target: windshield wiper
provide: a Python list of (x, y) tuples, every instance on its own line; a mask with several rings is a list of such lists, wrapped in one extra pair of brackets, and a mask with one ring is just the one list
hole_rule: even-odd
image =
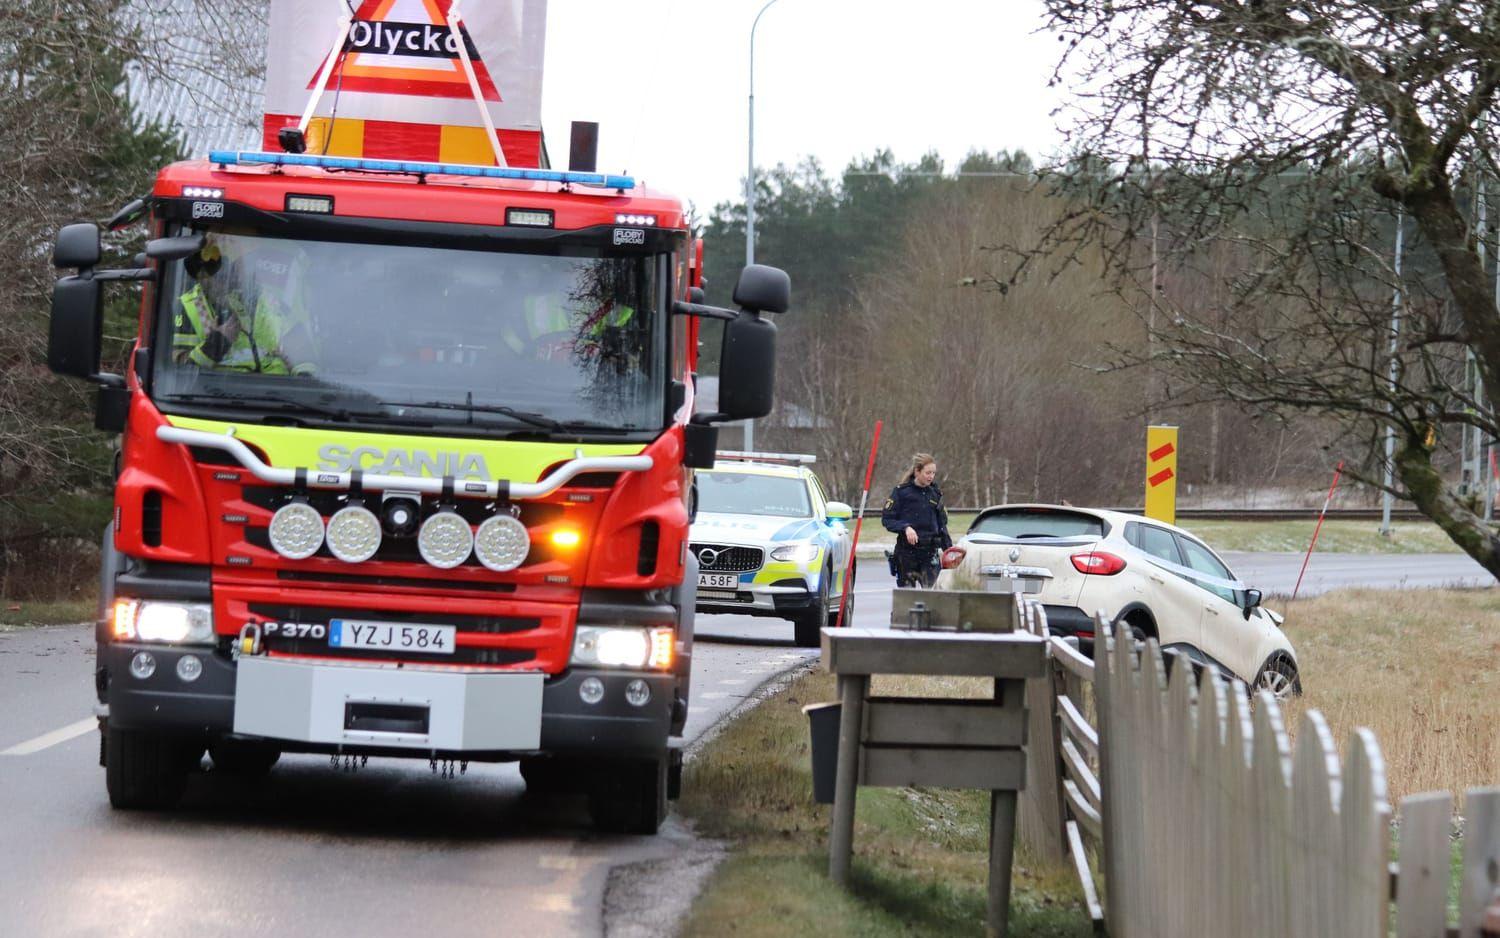
[[(167, 403), (210, 403), (222, 405), (228, 402), (239, 402), (282, 413), (308, 413), (343, 421), (349, 419), (350, 411), (321, 405), (288, 400), (271, 396), (242, 394), (186, 392), (159, 396), (157, 400)], [(233, 409), (248, 409), (241, 406)]]
[(463, 411), (471, 413), (492, 413), (510, 417), (520, 422), (545, 429), (557, 431), (568, 430), (572, 424), (564, 423), (544, 415), (532, 412), (520, 411), (505, 405), (485, 405), (436, 401), (421, 402), (381, 401), (380, 405), (392, 407), (406, 407)]

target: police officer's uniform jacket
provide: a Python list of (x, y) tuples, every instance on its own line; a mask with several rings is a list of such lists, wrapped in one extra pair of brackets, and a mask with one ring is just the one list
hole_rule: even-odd
[[(948, 518), (946, 510), (942, 505), (942, 493), (935, 482), (925, 487), (919, 486), (912, 480), (898, 486), (893, 490), (882, 511), (882, 525), (897, 536), (896, 545), (898, 549), (923, 550), (946, 548), (952, 543), (947, 531)], [(919, 540), (915, 548), (907, 544), (903, 533), (909, 525), (916, 533)]]

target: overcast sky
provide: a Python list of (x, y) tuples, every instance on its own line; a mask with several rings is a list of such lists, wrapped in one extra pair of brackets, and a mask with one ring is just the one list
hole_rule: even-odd
[[(1039, 33), (1041, 0), (933, 0), (924, 4), (891, 0), (779, 0), (762, 16), (755, 34), (755, 158), (761, 168), (814, 155), (835, 175), (851, 157), (888, 147), (904, 162), (935, 149), (952, 168), (970, 149), (1023, 149), (1043, 156), (1060, 144), (1050, 112), (1060, 98), (1045, 85), (1061, 48), (1055, 39)], [(600, 171), (629, 172), (646, 183), (694, 202), (705, 216), (715, 203), (739, 196), (746, 168), (749, 43), (752, 22), (766, 0), (550, 0), (542, 106), (543, 126), (555, 166), (566, 164), (570, 120), (600, 121)]]

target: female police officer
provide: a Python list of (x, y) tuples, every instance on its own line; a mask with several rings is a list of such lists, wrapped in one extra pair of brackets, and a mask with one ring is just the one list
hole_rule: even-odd
[(897, 569), (897, 585), (901, 587), (932, 587), (939, 570), (939, 553), (952, 544), (947, 528), (947, 514), (942, 504), (942, 494), (935, 482), (936, 464), (931, 454), (919, 453), (912, 457), (912, 464), (885, 504), (882, 514), (882, 525), (897, 536), (894, 558)]

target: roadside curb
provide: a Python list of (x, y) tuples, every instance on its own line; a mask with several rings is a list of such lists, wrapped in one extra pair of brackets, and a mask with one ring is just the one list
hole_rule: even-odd
[[(708, 880), (730, 852), (726, 842), (698, 837), (686, 819), (680, 819), (685, 836), (682, 850), (668, 858), (617, 865), (609, 870), (603, 894), (602, 923), (605, 938), (657, 938), (664, 935), (676, 935)], [(734, 720), (787, 687), (794, 681), (820, 664), (820, 657), (810, 657), (766, 678), (741, 702), (708, 727), (683, 749), (684, 764), (691, 761)]]

